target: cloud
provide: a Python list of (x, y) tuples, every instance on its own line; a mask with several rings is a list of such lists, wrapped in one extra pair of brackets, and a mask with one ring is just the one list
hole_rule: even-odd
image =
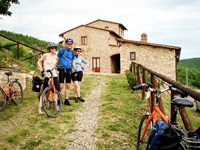
[(190, 58), (199, 56), (200, 24), (200, 0), (168, 0), (164, 1), (156, 0), (142, 0), (138, 1), (134, 0), (128, 0), (124, 1), (118, 0), (100, 0), (102, 1), (87, 0), (83, 1), (79, 0), (68, 1), (64, 0), (33, 0), (35, 1), (27, 0), (20, 0), (20, 5), (12, 5), (10, 9), (13, 12), (12, 17), (7, 17), (3, 16), (0, 22), (1, 29), (32, 36), (44, 40), (58, 42), (62, 40), (58, 35), (63, 32), (82, 24), (86, 24), (97, 19), (101, 19), (121, 23), (129, 30), (125, 32), (125, 39), (139, 40), (142, 33), (147, 33), (148, 37), (148, 42), (178, 46), (182, 47), (181, 58)]

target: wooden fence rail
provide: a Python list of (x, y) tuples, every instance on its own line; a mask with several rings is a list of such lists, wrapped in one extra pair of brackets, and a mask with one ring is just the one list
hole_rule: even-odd
[[(153, 85), (154, 87), (158, 87), (156, 78), (157, 79), (158, 79), (165, 82), (169, 84), (172, 84), (173, 86), (187, 94), (193, 98), (198, 101), (200, 101), (200, 92), (196, 91), (185, 85), (181, 84), (181, 83), (171, 79), (168, 77), (162, 74), (156, 72), (140, 64), (132, 62), (132, 72), (133, 74), (136, 78), (136, 84), (146, 83), (147, 81), (147, 71), (150, 75), (150, 81)], [(180, 114), (186, 130), (191, 132), (195, 131), (194, 130), (191, 123), (186, 111), (184, 107), (182, 110), (181, 108)], [(153, 109), (153, 105), (155, 97), (155, 93), (151, 93), (151, 95), (149, 99), (150, 109), (151, 110)], [(161, 98), (159, 105), (161, 111), (165, 114), (165, 110), (163, 104), (162, 105), (162, 100)], [(174, 111), (174, 109), (172, 105), (171, 107), (171, 116), (173, 115)], [(143, 89), (142, 94), (142, 98), (143, 100), (145, 96), (145, 92)], [(172, 94), (171, 97), (171, 101), (173, 97), (173, 95)]]

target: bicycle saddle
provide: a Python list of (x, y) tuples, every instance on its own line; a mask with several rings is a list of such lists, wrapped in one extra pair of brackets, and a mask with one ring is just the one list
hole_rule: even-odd
[(174, 96), (173, 100), (171, 102), (172, 105), (181, 106), (189, 107), (193, 107), (194, 106), (192, 102), (190, 100), (176, 96)]
[(5, 72), (5, 74), (8, 76), (12, 75), (12, 72), (10, 71), (9, 72)]

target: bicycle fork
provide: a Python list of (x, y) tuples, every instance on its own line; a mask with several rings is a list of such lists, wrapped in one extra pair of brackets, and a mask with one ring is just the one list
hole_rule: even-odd
[(151, 125), (151, 129), (152, 128), (152, 124), (150, 124), (149, 124), (152, 119), (153, 119), (153, 115), (152, 115), (149, 113), (145, 114), (148, 116), (149, 116), (147, 120), (146, 121), (143, 133), (142, 134), (140, 141), (143, 141), (147, 131), (148, 126)]

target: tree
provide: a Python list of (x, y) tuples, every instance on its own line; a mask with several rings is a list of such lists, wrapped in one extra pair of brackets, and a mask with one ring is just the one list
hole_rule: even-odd
[(13, 13), (8, 10), (10, 8), (11, 4), (14, 4), (12, 3), (16, 4), (20, 4), (18, 0), (0, 0), (0, 15), (4, 15), (8, 16), (6, 15), (11, 16), (12, 14)]

